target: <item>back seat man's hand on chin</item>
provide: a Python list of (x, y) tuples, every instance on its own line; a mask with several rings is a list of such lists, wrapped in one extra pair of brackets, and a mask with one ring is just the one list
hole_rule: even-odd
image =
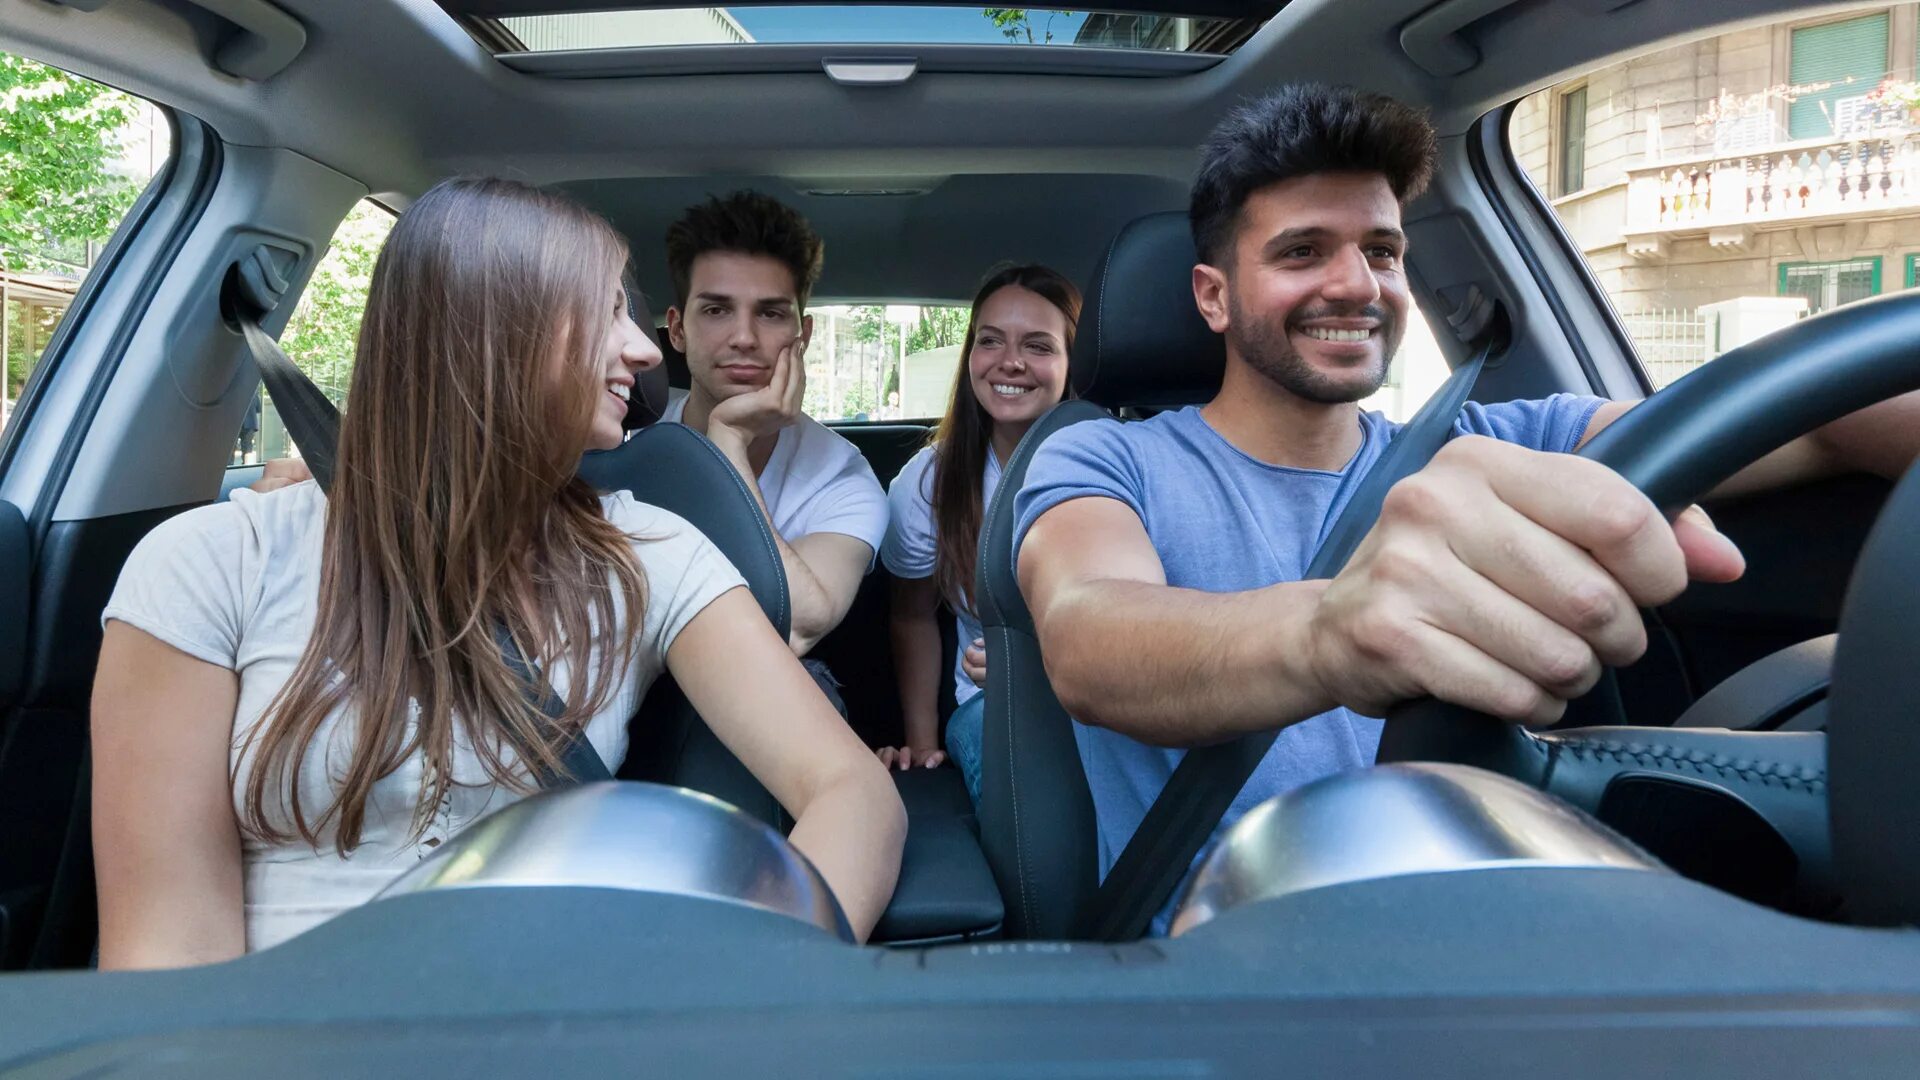
[(1445, 446), (1427, 468), (1393, 487), (1376, 524), (1343, 572), (1324, 586), (1308, 637), (1314, 672), (1333, 701), (1375, 717), (1396, 702), (1429, 695), (1512, 721), (1550, 723), (1597, 681), (1602, 667), (1632, 663), (1647, 647), (1639, 608), (1670, 602), (1693, 579), (1718, 582), (1736, 579), (1745, 567), (1737, 549), (1694, 507), (1671, 524), (1643, 494), (1603, 465), (1569, 455), (1544, 453), (1485, 438), (1459, 438)]
[(302, 459), (291, 458), (265, 462), (261, 477), (248, 487), (259, 494), (269, 492), (313, 479), (313, 475)]

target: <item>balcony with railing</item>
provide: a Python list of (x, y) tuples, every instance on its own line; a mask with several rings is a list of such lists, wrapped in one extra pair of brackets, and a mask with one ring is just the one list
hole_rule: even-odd
[(1717, 242), (1744, 243), (1747, 230), (1818, 223), (1826, 219), (1920, 211), (1920, 128), (1905, 125), (1842, 138), (1832, 137), (1785, 142), (1740, 153), (1718, 153), (1656, 163), (1627, 171), (1628, 246), (1631, 253), (1652, 253), (1666, 236), (1706, 232)]

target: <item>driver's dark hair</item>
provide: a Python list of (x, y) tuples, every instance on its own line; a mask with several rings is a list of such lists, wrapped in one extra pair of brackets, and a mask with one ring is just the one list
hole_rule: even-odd
[(800, 212), (764, 194), (743, 189), (690, 206), (668, 229), (665, 240), (666, 255), (678, 306), (684, 308), (688, 302), (692, 266), (699, 255), (718, 251), (775, 258), (792, 272), (797, 303), (803, 309), (822, 271), (824, 246), (819, 236)]
[(1203, 159), (1191, 190), (1189, 215), (1196, 251), (1202, 264), (1223, 265), (1245, 201), (1258, 190), (1297, 177), (1333, 172), (1375, 173), (1385, 176), (1397, 200), (1404, 204), (1424, 190), (1432, 176), (1437, 155), (1437, 138), (1425, 113), (1384, 95), (1320, 83), (1288, 83), (1232, 111), (1213, 131), (1203, 146)]

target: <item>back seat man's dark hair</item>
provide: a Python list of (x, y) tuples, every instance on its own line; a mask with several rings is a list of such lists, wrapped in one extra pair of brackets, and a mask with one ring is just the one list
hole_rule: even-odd
[(824, 243), (800, 212), (762, 193), (742, 190), (689, 207), (669, 229), (666, 236), (666, 255), (679, 307), (687, 305), (694, 261), (702, 254), (719, 251), (768, 256), (785, 265), (793, 275), (796, 298), (803, 309), (823, 268)]
[(1436, 133), (1422, 112), (1385, 96), (1341, 86), (1303, 83), (1285, 85), (1233, 111), (1216, 127), (1203, 147), (1204, 157), (1192, 188), (1189, 213), (1196, 249), (1202, 262), (1218, 265), (1246, 199), (1257, 190), (1295, 177), (1332, 172), (1384, 174), (1396, 199), (1403, 204), (1422, 192), (1432, 177), (1437, 155)]

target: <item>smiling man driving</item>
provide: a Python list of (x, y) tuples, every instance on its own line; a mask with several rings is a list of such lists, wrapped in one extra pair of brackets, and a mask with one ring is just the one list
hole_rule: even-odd
[[(1016, 502), (1016, 565), (1058, 698), (1070, 713), (1095, 806), (1103, 878), (1188, 748), (1283, 728), (1220, 826), (1283, 790), (1374, 761), (1382, 715), (1391, 704), (1428, 695), (1512, 720), (1548, 722), (1596, 682), (1603, 666), (1630, 663), (1646, 648), (1638, 607), (1670, 601), (1691, 579), (1727, 581), (1743, 572), (1742, 556), (1695, 508), (1669, 524), (1645, 497), (1611, 470), (1569, 453), (1631, 406), (1573, 395), (1463, 408), (1446, 445), (1425, 469), (1392, 488), (1376, 525), (1334, 580), (1300, 580), (1327, 528), (1401, 426), (1356, 404), (1380, 387), (1411, 312), (1401, 208), (1424, 189), (1436, 167), (1436, 134), (1421, 113), (1383, 96), (1323, 85), (1287, 85), (1229, 115), (1209, 138), (1191, 196), (1194, 302), (1228, 352), (1223, 386), (1212, 402), (1134, 423), (1092, 422), (1065, 428), (1038, 449)], [(1729, 481), (1726, 490), (1754, 490), (1857, 467), (1896, 476), (1920, 449), (1920, 399), (1911, 394), (1857, 413), (1776, 452)]]

